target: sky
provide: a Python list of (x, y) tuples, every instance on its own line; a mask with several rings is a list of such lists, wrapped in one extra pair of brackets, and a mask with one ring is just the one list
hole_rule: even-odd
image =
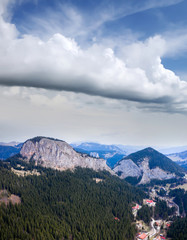
[(187, 18), (186, 14), (187, 2), (183, 0), (73, 0), (0, 0), (0, 138), (0, 142), (22, 141), (35, 136), (47, 136), (61, 139), (69, 142), (89, 141), (110, 144), (141, 145), (150, 146), (182, 146), (187, 145), (187, 67)]

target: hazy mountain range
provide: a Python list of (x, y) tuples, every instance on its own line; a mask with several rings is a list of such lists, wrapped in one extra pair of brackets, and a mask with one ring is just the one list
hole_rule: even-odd
[(13, 146), (13, 147), (18, 145), (21, 143), (13, 141), (11, 142), (6, 143), (4, 142), (0, 142), (0, 146)]
[(12, 141), (12, 144), (11, 142), (9, 146), (8, 143), (1, 143), (0, 146), (0, 159), (4, 160), (20, 152), (22, 144), (23, 143), (18, 144), (15, 142), (14, 141), (14, 145)]
[(3, 147), (14, 149), (9, 149), (11, 153), (12, 159), (26, 161), (27, 163), (31, 163), (35, 165), (58, 170), (63, 171), (68, 169), (73, 170), (78, 167), (92, 169), (96, 171), (104, 170), (117, 175), (123, 179), (131, 178), (130, 180), (136, 183), (144, 184), (149, 182), (154, 179), (161, 180), (166, 180), (180, 177), (184, 175), (185, 170), (173, 161), (161, 153), (151, 148), (147, 148), (128, 155), (124, 148), (120, 148), (120, 146), (112, 145), (104, 145), (96, 143), (82, 143), (78, 145), (70, 145), (64, 141), (57, 139), (42, 137), (34, 137), (36, 138), (29, 139), (22, 144), (17, 145), (13, 147), (5, 146)]
[(122, 156), (126, 156), (127, 155), (127, 151), (124, 149), (123, 149), (116, 145), (107, 145), (90, 142), (86, 142), (88, 143), (75, 144), (71, 144), (72, 147), (77, 151), (82, 153), (86, 153), (92, 156), (100, 158), (99, 157), (106, 159), (107, 163), (108, 166), (113, 167), (116, 163), (118, 161), (124, 157)]
[[(107, 161), (108, 166), (113, 167), (120, 160), (125, 156), (127, 156), (132, 153), (139, 151), (145, 148), (144, 146), (140, 146), (120, 145), (107, 145), (90, 142), (86, 142), (84, 143), (74, 143), (70, 145), (75, 149), (75, 150), (80, 152), (85, 153), (99, 157), (106, 159)], [(181, 146), (183, 147), (162, 148), (160, 148), (156, 147), (155, 149), (167, 156), (171, 159), (176, 162), (180, 165), (184, 167), (187, 167), (187, 146)]]
[[(144, 146), (140, 146), (120, 145), (114, 145), (116, 144), (110, 145), (102, 144), (91, 142), (83, 142), (81, 143), (74, 143), (70, 144), (77, 152), (84, 153), (96, 158), (102, 158), (106, 160), (108, 166), (112, 168), (116, 165), (115, 164), (125, 156), (127, 156), (132, 153), (139, 151), (145, 148)], [(170, 159), (176, 162), (180, 165), (186, 168), (187, 168), (187, 146), (181, 146), (183, 147), (161, 148), (157, 148), (155, 149), (169, 157)], [(21, 149), (21, 147), (23, 143), (14, 142), (6, 143), (1, 142), (0, 145), (0, 159), (5, 159), (14, 155), (15, 154), (19, 153)]]

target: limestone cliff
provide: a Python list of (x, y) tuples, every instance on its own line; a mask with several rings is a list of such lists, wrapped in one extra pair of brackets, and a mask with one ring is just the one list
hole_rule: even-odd
[(28, 162), (33, 161), (37, 165), (42, 165), (40, 166), (61, 170), (73, 169), (77, 167), (87, 168), (91, 168), (96, 171), (101, 170), (105, 170), (113, 173), (113, 171), (106, 165), (106, 161), (104, 159), (94, 158), (89, 156), (85, 154), (81, 154), (75, 151), (70, 145), (65, 142), (60, 140), (43, 137), (37, 137), (26, 141), (23, 145), (20, 153), (24, 160)]
[(129, 176), (134, 177), (140, 177), (142, 174), (142, 172), (140, 168), (130, 159), (125, 161), (120, 161), (120, 162), (114, 169), (114, 170), (120, 177), (121, 178), (123, 179)]
[(147, 148), (145, 149), (137, 152), (129, 155), (130, 156), (125, 157), (116, 164), (113, 170), (116, 173), (121, 177), (119, 178), (124, 178), (131, 177), (139, 179), (141, 178), (139, 184), (144, 184), (149, 182), (153, 179), (164, 180), (170, 179), (179, 176), (179, 177), (184, 175), (184, 169), (183, 169), (164, 155), (151, 148)]

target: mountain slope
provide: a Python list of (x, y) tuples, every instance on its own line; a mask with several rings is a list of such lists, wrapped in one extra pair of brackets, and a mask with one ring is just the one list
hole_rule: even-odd
[(141, 177), (141, 179), (140, 183), (144, 184), (149, 182), (153, 179), (157, 179), (162, 180), (169, 179), (173, 178), (177, 176), (183, 176), (185, 171), (185, 170), (168, 158), (164, 155), (160, 153), (152, 148), (147, 148), (142, 150), (125, 157), (116, 164), (113, 170), (118, 174), (121, 178), (134, 177), (138, 178)]
[[(21, 199), (21, 204), (17, 206), (8, 205), (7, 208), (0, 204), (0, 222), (1, 228), (0, 235), (0, 239), (11, 239), (30, 240), (34, 239), (38, 240), (47, 239), (61, 239), (68, 240), (73, 239), (80, 240), (87, 239), (91, 240), (100, 239), (104, 240), (111, 239), (123, 239), (134, 240), (135, 231), (135, 226), (132, 224), (133, 218), (130, 206), (132, 202), (137, 202), (141, 203), (144, 195), (141, 191), (133, 187), (116, 177), (106, 172), (98, 172), (88, 169), (79, 168), (74, 171), (58, 171), (40, 167), (36, 167), (41, 174), (39, 176), (19, 177), (11, 172), (12, 162), (4, 166), (0, 161), (0, 186), (9, 190), (11, 194), (19, 195)], [(103, 179), (100, 183), (96, 183), (95, 178)], [(22, 165), (21, 161), (17, 161), (17, 164)], [(115, 221), (116, 216), (121, 221)], [(14, 167), (16, 162), (14, 161)]]
[(41, 165), (42, 166), (60, 170), (73, 169), (77, 167), (87, 168), (91, 168), (95, 170), (106, 170), (112, 173), (112, 170), (106, 165), (106, 161), (103, 159), (99, 159), (91, 157), (85, 154), (81, 154), (76, 152), (70, 145), (65, 142), (61, 140), (43, 137), (36, 137), (26, 141), (23, 145), (21, 149), (20, 154), (23, 159), (28, 162), (33, 162), (37, 165)]

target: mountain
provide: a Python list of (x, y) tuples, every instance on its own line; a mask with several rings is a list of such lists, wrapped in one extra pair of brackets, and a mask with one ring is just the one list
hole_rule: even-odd
[(13, 145), (15, 146), (10, 145), (10, 146), (6, 144), (2, 145), (0, 145), (0, 159), (2, 159), (3, 160), (8, 158), (20, 152), (21, 146), (23, 144)]
[(21, 143), (13, 141), (8, 143), (2, 142), (0, 142), (0, 146), (16, 146), (20, 144)]
[(187, 151), (182, 151), (184, 152), (174, 153), (167, 155), (168, 157), (174, 161), (178, 162), (183, 161), (187, 161)]
[(96, 143), (90, 142), (86, 142), (84, 143), (77, 144), (75, 143), (70, 145), (75, 149), (73, 150), (75, 150), (79, 152), (88, 154), (91, 156), (95, 157), (99, 157), (105, 159), (108, 166), (110, 167), (114, 167), (115, 164), (121, 159), (125, 156), (127, 155), (125, 150), (123, 149), (122, 149), (116, 145), (108, 145)]
[[(75, 150), (79, 152), (88, 154), (95, 157), (100, 157), (106, 160), (109, 167), (113, 168), (117, 162), (123, 158), (123, 157), (135, 152), (142, 150), (142, 149), (146, 147), (140, 146), (134, 146), (128, 145), (116, 144), (108, 145), (91, 142), (84, 142), (80, 143), (72, 143), (71, 145)], [(171, 147), (165, 148), (159, 147), (155, 147), (159, 152), (167, 156), (178, 163), (176, 164), (178, 164), (186, 168), (187, 168), (187, 156), (185, 159), (181, 157), (180, 159), (180, 155), (184, 154), (181, 152), (187, 151), (187, 146), (180, 146), (178, 147)]]
[(101, 170), (105, 170), (113, 173), (111, 169), (106, 165), (106, 160), (98, 158), (91, 157), (86, 154), (82, 154), (75, 151), (70, 145), (65, 142), (61, 140), (51, 138), (43, 137), (35, 137), (35, 138), (27, 140), (23, 145), (20, 152), (20, 155), (23, 160), (27, 162), (32, 162), (36, 165), (39, 165), (44, 167), (56, 169), (61, 170), (74, 169), (77, 167), (87, 168), (91, 168), (96, 171)]
[(150, 182), (152, 179), (165, 180), (177, 177), (178, 176), (183, 176), (185, 171), (185, 169), (184, 169), (175, 163), (170, 159), (164, 155), (157, 151), (152, 148), (147, 148), (140, 151), (131, 154), (125, 157), (116, 164), (113, 170), (122, 178), (124, 179), (129, 177), (137, 179), (137, 183), (139, 180), (139, 184), (144, 184)]
[(119, 145), (114, 145), (116, 146), (121, 149), (121, 150), (126, 152), (126, 156), (131, 154), (132, 153), (139, 151), (145, 148), (145, 146), (135, 146), (137, 145), (133, 146), (131, 145), (127, 145), (117, 144)]
[(161, 148), (158, 148), (159, 152), (164, 153), (162, 154), (167, 155), (175, 153), (179, 153), (187, 150), (187, 146), (178, 146), (176, 147)]
[(117, 151), (122, 152), (117, 146), (113, 145), (108, 145), (102, 144), (91, 142), (84, 142), (86, 143), (75, 144), (77, 143), (71, 144), (72, 147), (77, 148), (83, 149), (89, 151), (94, 151), (92, 150), (99, 151), (109, 151), (107, 152), (113, 151)]
[(182, 151), (184, 152), (175, 153), (167, 155), (170, 159), (174, 161), (181, 166), (187, 169), (187, 151)]

